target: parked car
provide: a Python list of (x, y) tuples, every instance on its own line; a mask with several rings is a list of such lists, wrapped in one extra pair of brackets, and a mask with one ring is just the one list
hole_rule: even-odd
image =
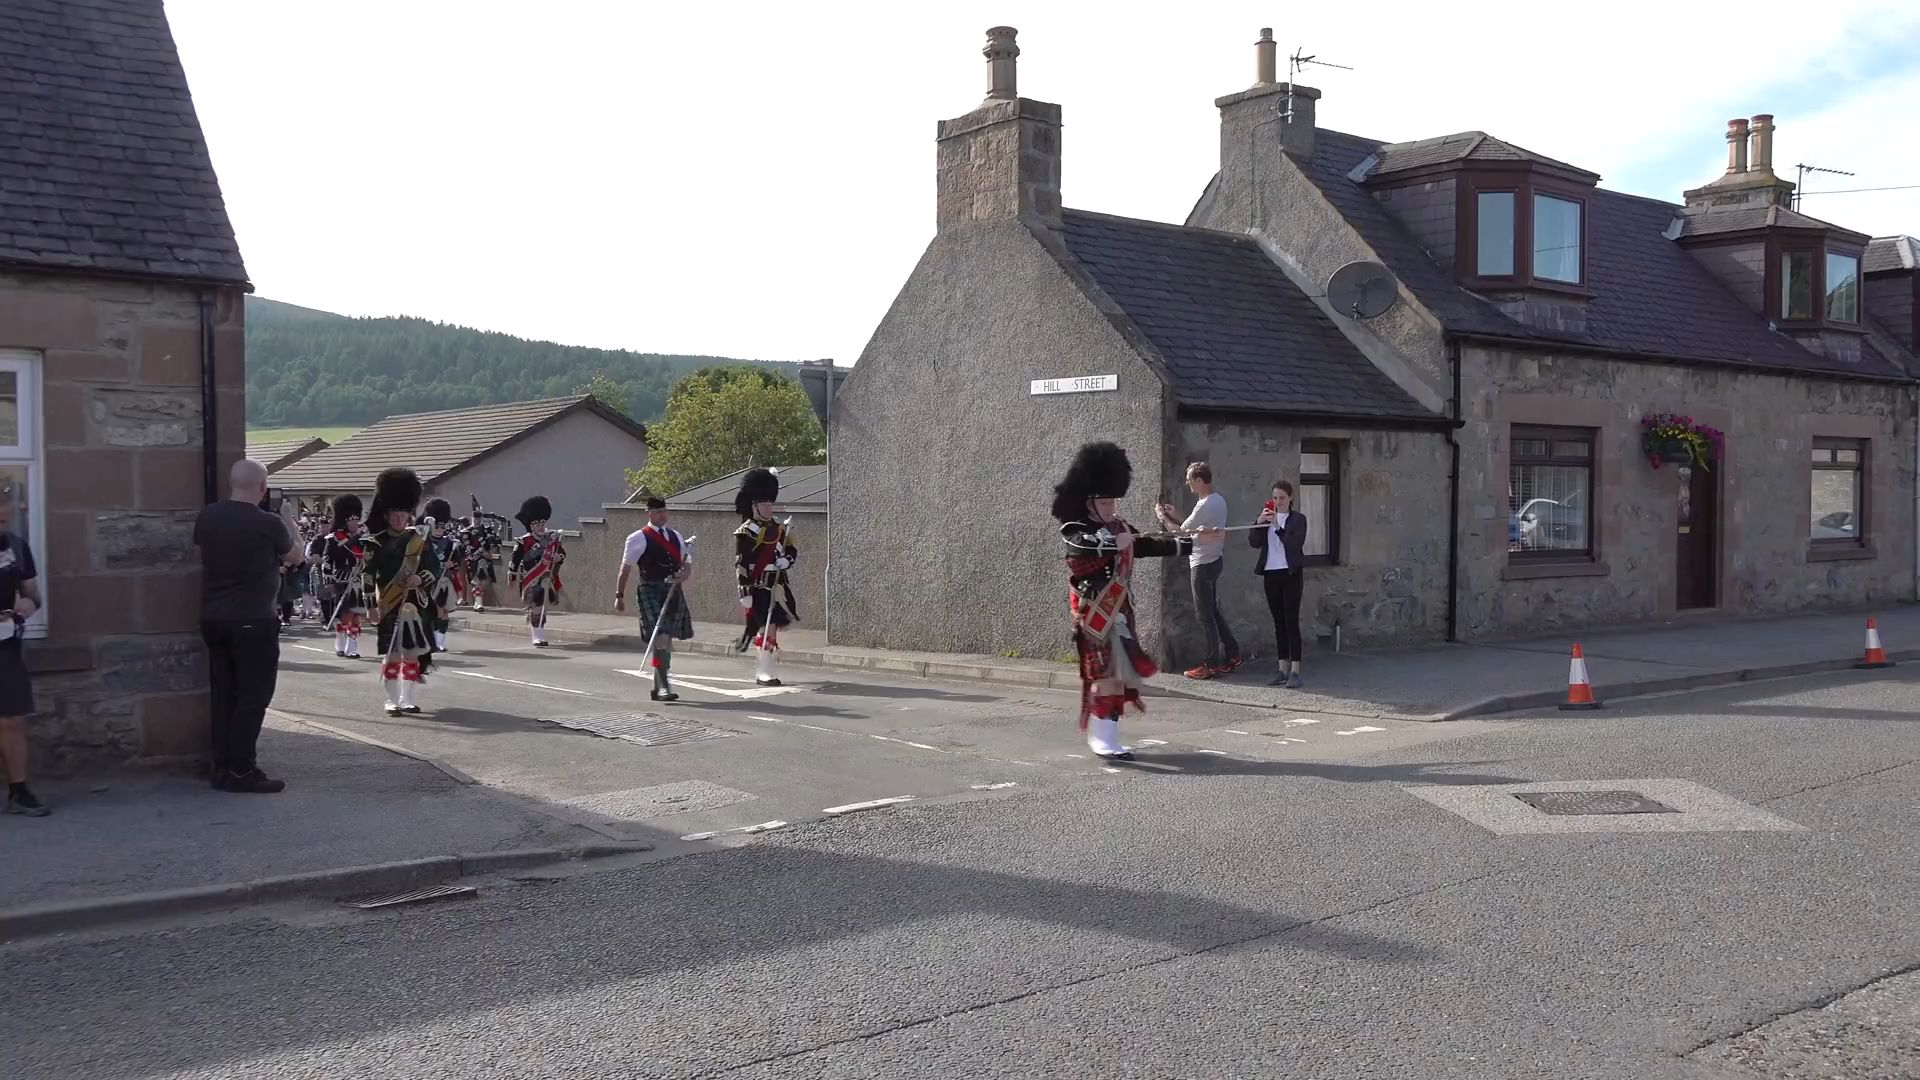
[(1853, 513), (1849, 511), (1837, 511), (1825, 515), (1813, 522), (1812, 531), (1812, 539), (1857, 539), (1858, 535)]

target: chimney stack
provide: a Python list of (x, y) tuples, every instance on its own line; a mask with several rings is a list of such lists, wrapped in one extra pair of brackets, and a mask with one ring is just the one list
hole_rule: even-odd
[(989, 63), (988, 98), (968, 114), (939, 123), (937, 141), (937, 227), (941, 233), (975, 224), (1019, 221), (1036, 228), (1061, 229), (1061, 107), (1017, 96), (1015, 64), (1019, 52), (1015, 28), (1000, 26), (989, 29), (983, 54)]
[(1751, 160), (1749, 168), (1753, 172), (1768, 176), (1773, 175), (1772, 160), (1774, 123), (1772, 114), (1759, 114), (1752, 117), (1750, 142), (1751, 148)]
[(1277, 82), (1277, 46), (1274, 40), (1272, 28), (1262, 28), (1256, 46), (1256, 87), (1270, 86)]
[(1016, 64), (1020, 51), (1015, 41), (1017, 29), (1006, 26), (998, 26), (987, 30), (987, 43), (983, 50), (989, 66), (989, 84), (987, 100), (1013, 100), (1017, 98), (1017, 81)]
[(1728, 160), (1727, 175), (1733, 175), (1748, 172), (1748, 151), (1749, 125), (1747, 119), (1734, 119), (1728, 121), (1728, 129), (1726, 137), (1728, 144)]

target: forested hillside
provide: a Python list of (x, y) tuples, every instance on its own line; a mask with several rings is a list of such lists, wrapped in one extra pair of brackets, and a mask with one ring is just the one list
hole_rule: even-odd
[[(703, 366), (748, 362), (712, 357), (649, 354), (560, 345), (409, 317), (353, 318), (249, 296), (247, 303), (247, 420), (250, 427), (364, 425), (389, 415), (559, 396), (576, 392), (602, 372), (625, 391), (629, 414), (644, 422), (660, 418), (672, 380)], [(793, 376), (798, 367), (788, 362), (758, 364)]]

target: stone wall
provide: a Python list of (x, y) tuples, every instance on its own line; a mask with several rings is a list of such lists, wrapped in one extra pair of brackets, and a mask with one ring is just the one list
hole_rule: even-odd
[[(1167, 405), (1165, 386), (1132, 348), (1046, 231), (1010, 221), (955, 228), (934, 238), (837, 396), (833, 416), (832, 641), (849, 645), (1055, 657), (1070, 651), (1057, 523), (1050, 516), (1052, 490), (1083, 442), (1109, 438), (1130, 450), (1136, 480), (1125, 510), (1144, 525), (1163, 479)], [(1116, 391), (1032, 396), (1031, 379), (1116, 374)], [(1140, 618), (1149, 646), (1160, 629), (1160, 567), (1146, 565), (1138, 577)]]
[[(138, 759), (199, 754), (207, 737), (205, 660), (198, 640), (199, 572), (191, 537), (192, 521), (204, 501), (198, 291), (182, 286), (12, 274), (0, 276), (0, 347), (36, 353), (41, 366), (46, 545), (38, 554), (47, 601), (47, 638), (27, 645), (40, 714), (30, 726), (39, 770), (52, 771)], [(244, 448), (244, 340), (240, 292), (229, 288), (213, 290), (218, 424), (216, 463), (221, 477)]]
[[(697, 630), (709, 624), (724, 625), (736, 631), (744, 624), (737, 602), (734, 531), (741, 523), (732, 511), (674, 511), (669, 524), (686, 536), (693, 537), (695, 571), (684, 585)], [(564, 610), (614, 614), (612, 599), (627, 535), (647, 524), (644, 507), (619, 504), (605, 506), (602, 518), (579, 518), (579, 537), (567, 536), (568, 559), (562, 574), (569, 596)], [(825, 511), (777, 511), (780, 519), (793, 515), (792, 532), (801, 555), (790, 576), (803, 630), (825, 628)], [(632, 594), (635, 578), (628, 588), (629, 614), (633, 613)]]
[[(1233, 524), (1253, 523), (1276, 480), (1298, 483), (1300, 446), (1304, 439), (1329, 440), (1335, 444), (1338, 474), (1333, 495), (1341, 510), (1334, 564), (1307, 568), (1301, 616), (1308, 638), (1329, 641), (1338, 626), (1343, 647), (1438, 639), (1445, 637), (1447, 487), (1448, 457), (1444, 435), (1437, 433), (1188, 419), (1178, 427), (1178, 461), (1208, 461)], [(1240, 532), (1229, 534), (1221, 590), (1221, 604), (1240, 643), (1270, 660), (1275, 654), (1273, 623), (1254, 567), (1259, 557)], [(1168, 656), (1181, 667), (1200, 662), (1201, 636), (1193, 608), (1185, 559), (1171, 561), (1166, 588)], [(1183, 512), (1191, 508), (1193, 496), (1183, 491), (1173, 500)]]
[[(1461, 636), (1485, 638), (1668, 618), (1676, 612), (1678, 477), (1673, 468), (1652, 469), (1640, 449), (1639, 418), (1648, 411), (1686, 413), (1727, 433), (1726, 459), (1715, 466), (1720, 493), (1717, 607), (1738, 614), (1765, 614), (1905, 601), (1914, 597), (1914, 391), (1904, 386), (1814, 379), (1700, 366), (1618, 362), (1467, 347), (1463, 351), (1467, 427), (1463, 430)], [(1589, 564), (1558, 568), (1512, 566), (1507, 554), (1509, 430), (1516, 423), (1593, 427), (1598, 430), (1595, 559)], [(1809, 544), (1811, 439), (1817, 436), (1869, 438), (1869, 547), (1847, 559), (1826, 559)]]

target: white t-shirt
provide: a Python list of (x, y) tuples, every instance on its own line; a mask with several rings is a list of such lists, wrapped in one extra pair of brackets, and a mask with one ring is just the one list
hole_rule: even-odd
[[(648, 545), (645, 527), (629, 534), (625, 542), (623, 556), (623, 565), (631, 566), (636, 564)], [(690, 554), (686, 553), (684, 542), (669, 528), (666, 533), (681, 544), (684, 565), (691, 565)]]
[(1270, 527), (1267, 541), (1266, 570), (1283, 570), (1290, 569), (1283, 540), (1283, 531), (1291, 512), (1278, 514)]
[[(1224, 498), (1216, 491), (1200, 499), (1182, 525), (1182, 529), (1219, 529), (1227, 526), (1228, 512)], [(1225, 542), (1224, 538), (1213, 540), (1194, 538), (1189, 558), (1190, 567), (1198, 567), (1223, 558)]]

